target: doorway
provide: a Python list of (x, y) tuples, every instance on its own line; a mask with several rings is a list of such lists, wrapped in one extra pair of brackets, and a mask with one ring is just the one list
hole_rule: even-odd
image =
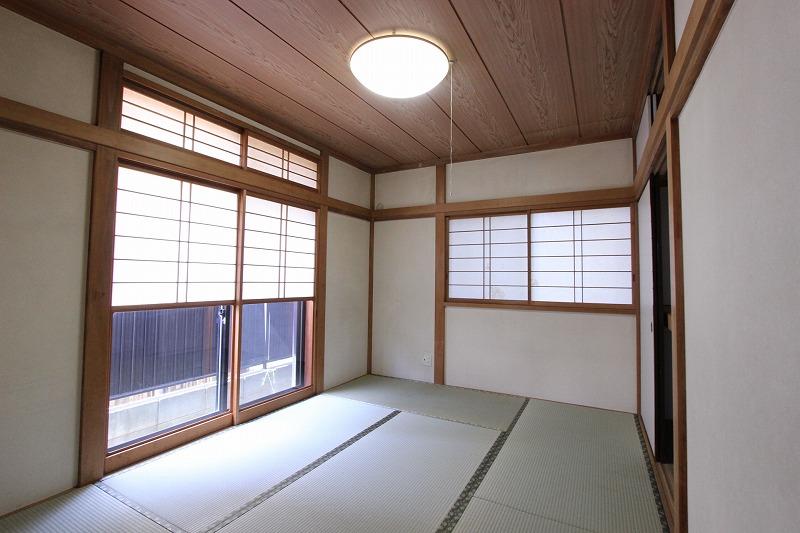
[(672, 485), (672, 466), (674, 458), (673, 423), (672, 317), (669, 221), (669, 197), (666, 161), (651, 178), (650, 194), (653, 265), (653, 303), (654, 367), (654, 384), (655, 446), (654, 453), (656, 461), (662, 464), (668, 482)]

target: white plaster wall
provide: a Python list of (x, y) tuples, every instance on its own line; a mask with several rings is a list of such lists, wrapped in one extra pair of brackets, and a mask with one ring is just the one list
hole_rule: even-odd
[(680, 43), (684, 29), (688, 19), (688, 16), (694, 0), (674, 0), (674, 19), (675, 41), (676, 51)]
[(650, 443), (651, 449), (655, 450), (655, 404), (654, 336), (653, 327), (654, 316), (653, 305), (653, 273), (650, 192), (650, 183), (648, 182), (638, 203), (638, 214), (639, 276), (640, 310), (640, 378), (641, 414)]
[(95, 101), (99, 54), (95, 50), (8, 10), (0, 6), (0, 96), (86, 122), (94, 122)]
[(93, 156), (88, 152), (0, 129), (0, 270), (0, 294), (4, 307), (0, 330), (0, 428), (0, 515), (70, 488), (77, 482), (77, 472), (86, 252), (87, 248), (90, 178)]
[(329, 160), (328, 179), (328, 192), (331, 197), (358, 205), (366, 208), (370, 208), (371, 189), (371, 176), (370, 174), (336, 158), (330, 156)]
[(375, 202), (377, 208), (390, 208), (435, 204), (436, 181), (434, 165), (423, 168), (376, 174), (375, 183)]
[(370, 222), (330, 212), (328, 220), (326, 287), (325, 345), (324, 386), (327, 389), (366, 374), (367, 366), (368, 324)]
[(446, 384), (629, 412), (636, 411), (635, 319), (633, 315), (598, 314), (543, 311), (448, 307), (446, 313), (445, 380)]
[(454, 202), (556, 193), (629, 186), (633, 181), (631, 139), (617, 140), (558, 149), (456, 163), (448, 166), (447, 181), (447, 202)]
[(800, 3), (795, 0), (740, 0), (735, 3), (679, 120), (682, 182), (683, 236), (685, 279), (688, 480), (688, 528), (694, 532), (796, 532), (800, 518), (800, 345), (798, 341), (798, 304), (800, 300), (800, 222), (797, 148), (800, 143), (800, 67)]
[(426, 354), (432, 357), (434, 337), (435, 222), (433, 218), (375, 222), (374, 233), (373, 306), (373, 337), (372, 370), (375, 374), (433, 382), (433, 367), (422, 364), (422, 357)]

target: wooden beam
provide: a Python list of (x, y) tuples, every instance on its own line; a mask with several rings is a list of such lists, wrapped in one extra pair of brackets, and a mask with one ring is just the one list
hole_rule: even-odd
[(628, 187), (606, 189), (506, 198), (437, 204), (376, 210), (372, 213), (374, 220), (392, 220), (396, 219), (434, 217), (439, 213), (449, 216), (473, 215), (477, 216), (489, 214), (506, 212), (510, 210), (522, 210), (546, 208), (550, 209), (561, 208), (596, 207), (630, 204), (633, 200), (633, 189)]
[(99, 480), (104, 474), (107, 443), (111, 334), (111, 286), (112, 282), (115, 206), (115, 189), (117, 170), (117, 157), (113, 150), (100, 147), (95, 154), (91, 196), (89, 242), (88, 248), (84, 337), (83, 374), (81, 394), (81, 406), (78, 485), (82, 486)]
[(321, 184), (317, 191), (279, 178), (272, 177), (180, 148), (143, 137), (139, 135), (100, 125), (93, 125), (5, 98), (0, 96), (0, 125), (13, 129), (82, 147), (105, 147), (131, 154), (180, 169), (187, 169), (201, 173), (209, 179), (254, 190), (281, 195), (286, 198), (295, 199), (314, 206), (325, 205), (337, 212), (364, 219), (370, 219), (370, 210), (360, 206), (328, 197)]
[[(435, 216), (435, 308), (433, 364), (434, 368), (434, 383), (445, 384), (445, 308), (447, 265), (446, 266), (447, 244), (446, 219), (444, 212), (438, 212)], [(446, 165), (440, 163), (436, 168), (436, 205), (444, 207), (446, 194)]]
[(674, 489), (675, 533), (684, 533), (688, 530), (687, 507), (687, 479), (686, 402), (685, 350), (684, 283), (682, 233), (681, 188), (679, 133), (677, 118), (673, 118), (667, 125), (667, 169), (669, 208), (670, 272), (672, 332), (672, 347), (673, 427), (675, 483)]
[[(312, 384), (314, 392), (318, 394), (324, 390), (325, 334), (327, 251), (328, 207), (323, 205), (319, 209), (317, 219), (316, 265), (315, 276), (315, 298), (313, 372)], [(318, 171), (318, 181), (321, 193), (327, 197), (328, 188), (329, 155), (323, 152)]]
[[(368, 291), (368, 303), (367, 360), (367, 374), (372, 374), (372, 346), (373, 324), (373, 297), (374, 275), (374, 241), (375, 221), (370, 217), (369, 256)], [(373, 211), (375, 206), (375, 175), (373, 172), (370, 177), (370, 210)]]
[(661, 0), (661, 5), (659, 10), (661, 25), (663, 58), (663, 69), (665, 77), (669, 75), (673, 63), (675, 58), (676, 49), (675, 36), (674, 11), (674, 0)]
[(706, 59), (735, 0), (695, 0), (690, 11), (681, 40), (669, 73), (665, 73), (665, 89), (638, 168), (634, 183), (634, 189), (636, 200), (640, 197), (650, 175), (654, 170), (658, 153), (666, 132), (667, 123), (673, 118), (678, 117), (701, 71)]
[[(81, 401), (78, 482), (82, 486), (98, 480), (105, 474), (105, 459), (107, 448), (109, 387), (111, 340), (111, 296), (116, 195), (117, 153), (113, 150), (102, 147), (95, 151), (91, 190), (90, 223), (87, 268)], [(104, 53), (101, 58), (96, 116), (98, 124), (111, 130), (118, 129), (120, 119), (117, 110), (121, 109), (122, 90), (121, 85), (122, 62), (117, 58)]]

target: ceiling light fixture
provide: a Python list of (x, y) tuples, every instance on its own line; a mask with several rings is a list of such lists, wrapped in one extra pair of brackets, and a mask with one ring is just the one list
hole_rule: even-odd
[(432, 42), (416, 36), (392, 34), (371, 39), (360, 45), (350, 57), (350, 68), (356, 78), (368, 89), (380, 95), (392, 98), (410, 98), (428, 92), (441, 82), (447, 74), (450, 66), (450, 61), (446, 53), (438, 46)]

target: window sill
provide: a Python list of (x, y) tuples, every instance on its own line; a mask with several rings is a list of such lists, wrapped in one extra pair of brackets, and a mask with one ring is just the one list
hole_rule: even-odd
[(601, 304), (557, 302), (538, 302), (503, 300), (447, 299), (444, 306), (457, 307), (493, 308), (502, 309), (527, 310), (535, 310), (569, 312), (603, 313), (622, 314), (636, 314), (639, 310), (634, 304)]

